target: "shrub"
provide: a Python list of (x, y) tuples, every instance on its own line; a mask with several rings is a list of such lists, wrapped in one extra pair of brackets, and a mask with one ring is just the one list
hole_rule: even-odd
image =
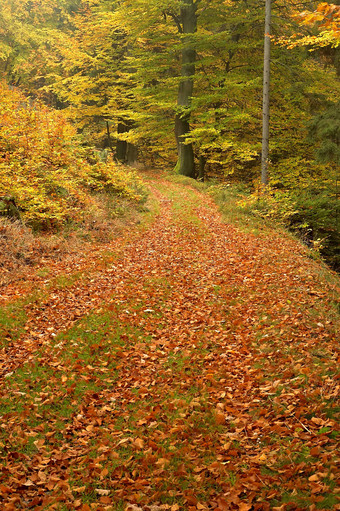
[(136, 202), (143, 202), (146, 197), (146, 191), (140, 178), (134, 173), (112, 163), (107, 164), (99, 161), (91, 165), (90, 160), (96, 161), (95, 157), (82, 147), (75, 129), (67, 120), (62, 112), (49, 109), (40, 102), (31, 100), (18, 91), (10, 90), (4, 83), (0, 83), (0, 196), (4, 195), (13, 197), (26, 223), (36, 229), (54, 229), (68, 222), (81, 222), (84, 217), (84, 211), (96, 207), (90, 192), (109, 192)]
[(306, 188), (297, 188), (282, 190), (269, 187), (262, 193), (258, 190), (251, 194), (243, 197), (237, 205), (247, 212), (263, 218), (272, 220), (299, 234), (303, 241), (313, 248), (318, 250), (331, 266), (336, 269), (340, 269), (340, 211), (338, 198), (334, 188), (325, 186), (325, 181), (321, 179), (318, 181), (314, 180), (313, 185)]
[(294, 219), (298, 212), (296, 208), (296, 204), (290, 195), (288, 191), (279, 190), (267, 187), (265, 192), (262, 193), (260, 189), (250, 195), (239, 201), (239, 206), (244, 209), (251, 210), (253, 214), (272, 220), (274, 220), (281, 224), (286, 225), (293, 223)]

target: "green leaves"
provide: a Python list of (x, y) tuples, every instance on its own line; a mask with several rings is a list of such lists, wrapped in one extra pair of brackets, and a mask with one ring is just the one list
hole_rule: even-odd
[(105, 192), (122, 196), (137, 202), (144, 201), (146, 196), (145, 189), (141, 181), (134, 173), (118, 167), (112, 162), (106, 164), (95, 159), (94, 154), (92, 165), (88, 161), (91, 156), (91, 149), (84, 150), (74, 128), (62, 112), (49, 109), (41, 103), (30, 101), (17, 91), (13, 92), (7, 88), (5, 84), (0, 84), (1, 105), (0, 110), (0, 195), (9, 195), (15, 198), (18, 206), (23, 212), (23, 219), (34, 228), (53, 229), (68, 221), (80, 222), (87, 213), (86, 208), (90, 210), (94, 204), (89, 192)]

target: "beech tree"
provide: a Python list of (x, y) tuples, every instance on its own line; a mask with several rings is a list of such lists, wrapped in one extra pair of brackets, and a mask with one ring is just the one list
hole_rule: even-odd
[[(168, 127), (174, 124), (178, 154), (176, 169), (182, 174), (194, 177), (201, 171), (201, 178), (205, 162), (222, 167), (240, 165), (241, 161), (250, 161), (258, 156), (258, 148), (252, 148), (247, 138), (249, 132), (255, 128), (257, 114), (253, 108), (249, 108), (254, 90), (259, 91), (259, 84), (255, 82), (260, 64), (261, 51), (257, 42), (254, 50), (246, 37), (260, 37), (260, 18), (255, 10), (244, 17), (244, 2), (226, 3), (202, 0), (197, 2), (173, 0), (169, 2), (138, 0), (131, 2), (126, 0), (120, 3), (117, 14), (120, 23), (125, 26), (132, 47), (131, 56), (132, 66), (135, 70), (134, 111), (136, 118), (136, 127), (128, 136), (139, 138), (141, 144), (146, 144), (145, 151), (158, 153), (162, 157), (169, 158), (173, 150)], [(244, 124), (247, 135), (243, 141), (239, 140), (240, 124)], [(195, 171), (195, 161), (200, 163), (200, 171)], [(241, 83), (245, 85), (245, 90), (240, 94)], [(157, 149), (152, 143), (157, 140)], [(225, 137), (231, 135), (227, 143)]]
[(192, 142), (187, 143), (186, 138), (190, 133), (190, 109), (194, 87), (194, 81), (196, 58), (196, 52), (195, 43), (192, 35), (197, 32), (197, 23), (198, 19), (197, 10), (200, 0), (185, 0), (180, 7), (180, 13), (178, 17), (175, 13), (170, 12), (176, 24), (181, 35), (182, 44), (181, 61), (181, 78), (178, 93), (178, 106), (175, 119), (175, 131), (178, 153), (178, 162), (176, 168), (179, 174), (194, 178), (195, 176), (195, 166), (193, 145)]
[[(116, 157), (123, 162), (131, 162), (135, 156), (134, 148), (138, 146), (140, 157), (147, 165), (173, 166), (184, 175), (203, 178), (205, 170), (210, 174), (251, 182), (259, 176), (261, 163), (261, 119), (264, 0), (243, 0), (223, 2), (219, 0), (96, 0), (50, 0), (33, 4), (30, 16), (22, 10), (30, 5), (28, 0), (4, 0), (0, 7), (0, 17), (6, 5), (12, 5), (13, 18), (18, 24), (34, 20), (34, 29), (40, 40), (28, 41), (25, 51), (17, 50), (24, 65), (16, 65), (16, 75), (33, 95), (37, 93), (37, 85), (47, 95), (58, 98), (55, 105), (66, 110), (83, 134), (86, 141), (99, 147), (111, 147)], [(327, 98), (335, 88), (331, 71), (325, 70), (316, 59), (307, 59), (304, 49), (297, 47), (293, 51), (273, 45), (272, 52), (271, 143), (271, 177), (275, 183), (292, 179), (292, 168), (303, 168), (306, 155), (311, 154), (306, 138), (305, 124), (311, 116), (310, 108), (323, 97)], [(277, 0), (273, 4), (274, 18), (273, 31), (276, 35), (292, 33), (291, 3)], [(0, 32), (0, 41), (6, 39), (7, 32)]]
[[(174, 132), (177, 146), (178, 158), (176, 168), (179, 173), (191, 177), (195, 177), (195, 162), (193, 144), (187, 139), (190, 132), (190, 123), (192, 99), (194, 91), (194, 84), (196, 57), (195, 38), (198, 21), (198, 7), (202, 0), (177, 0), (170, 2), (148, 2), (142, 0), (132, 3), (128, 1), (122, 2), (118, 11), (118, 19), (124, 24), (132, 42), (132, 66), (136, 75), (135, 79), (142, 82), (142, 87), (137, 86), (134, 97), (145, 106), (145, 101), (149, 101), (148, 93), (152, 87), (152, 95), (156, 95), (160, 85), (172, 78), (178, 77), (178, 84), (176, 106), (173, 104), (174, 114)], [(170, 56), (171, 48), (177, 53)], [(163, 33), (159, 33), (159, 28), (165, 29)], [(165, 47), (165, 41), (172, 46)], [(162, 99), (161, 103), (164, 104), (166, 100)], [(166, 64), (168, 69), (164, 70)]]
[(21, 85), (32, 94), (37, 94), (39, 88), (46, 84), (47, 77), (51, 71), (50, 65), (52, 57), (52, 49), (60, 38), (64, 40), (67, 32), (70, 28), (69, 20), (79, 8), (82, 0), (34, 0), (1, 0), (0, 5), (0, 69), (11, 85)]

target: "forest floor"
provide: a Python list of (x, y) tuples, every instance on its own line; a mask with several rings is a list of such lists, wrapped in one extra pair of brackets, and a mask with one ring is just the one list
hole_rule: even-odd
[(80, 256), (76, 265), (49, 269), (56, 277), (44, 280), (43, 272), (29, 284), (15, 283), (4, 289), (0, 319), (1, 354), (0, 419), (0, 510), (13, 511), (18, 509), (95, 511), (106, 510), (156, 511), (161, 510), (297, 510), (340, 509), (338, 429), (339, 407), (339, 316), (336, 306), (339, 278), (306, 255), (308, 250), (291, 237), (264, 226), (260, 232), (243, 231), (225, 220), (210, 197), (193, 188), (149, 175), (147, 179), (152, 197), (147, 221), (129, 228), (126, 234), (105, 247)]

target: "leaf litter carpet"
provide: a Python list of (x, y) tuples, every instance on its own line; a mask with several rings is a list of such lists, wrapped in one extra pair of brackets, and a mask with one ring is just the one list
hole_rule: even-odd
[(260, 510), (339, 509), (337, 421), (339, 385), (338, 374), (337, 318), (332, 301), (334, 283), (325, 284), (318, 265), (306, 257), (306, 250), (295, 241), (275, 233), (247, 234), (224, 222), (212, 200), (198, 191), (159, 179), (150, 186), (161, 208), (155, 221), (148, 229), (131, 231), (105, 265), (100, 265), (67, 287), (58, 289), (26, 306), (27, 321), (24, 335), (3, 347), (0, 422), (1, 446), (0, 506), (3, 511), (22, 509), (93, 510)]

